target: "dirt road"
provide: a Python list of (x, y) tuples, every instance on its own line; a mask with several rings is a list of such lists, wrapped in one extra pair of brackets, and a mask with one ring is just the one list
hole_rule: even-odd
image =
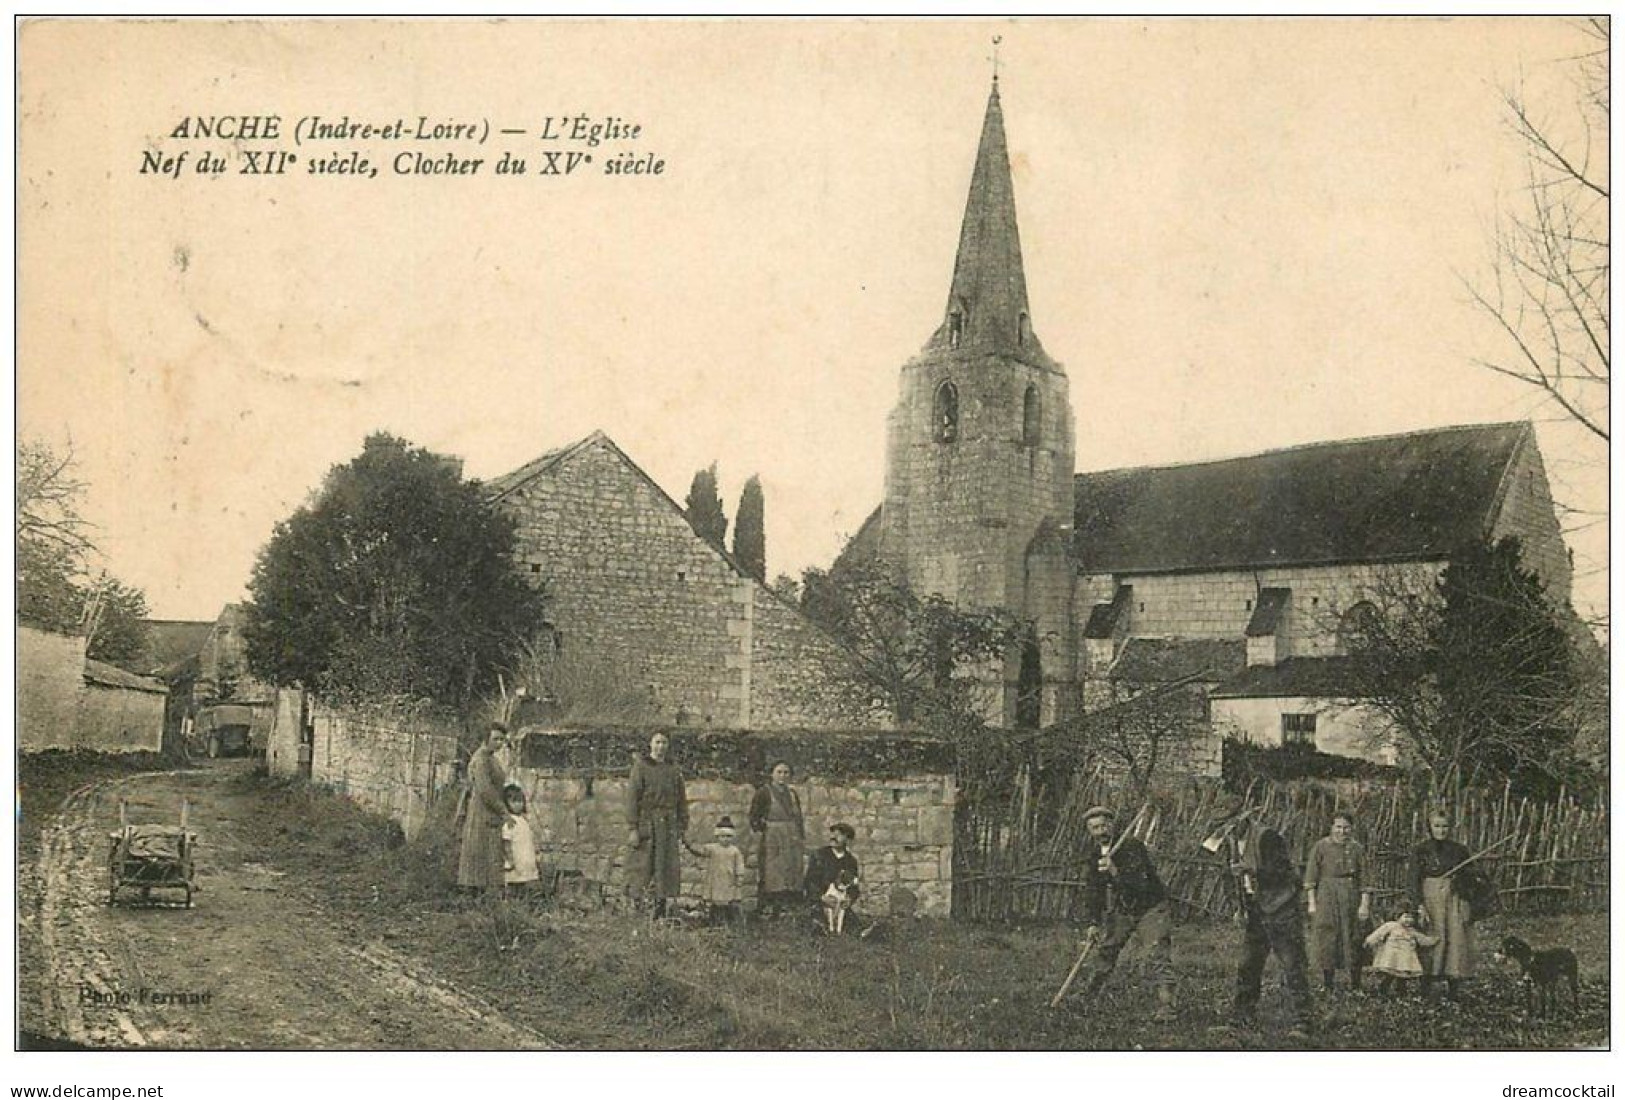
[[(22, 1029), (40, 1036), (93, 1047), (363, 1049), (506, 1049), (546, 1047), (546, 1040), (466, 992), (423, 971), (397, 950), (356, 940), (342, 914), (324, 911), (292, 877), (259, 861), (243, 839), (243, 824), (259, 812), (253, 787), (238, 781), (248, 761), (222, 761), (194, 771), (149, 773), (93, 783), (71, 794), (44, 828), (37, 865), (22, 867), (19, 904), (24, 987)], [(191, 802), (191, 826), (200, 836), (195, 907), (107, 905), (107, 834), (116, 824), (120, 797), (132, 801), (131, 820), (174, 821), (183, 797)]]

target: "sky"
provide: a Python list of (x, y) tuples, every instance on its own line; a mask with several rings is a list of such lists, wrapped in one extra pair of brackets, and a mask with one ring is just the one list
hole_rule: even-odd
[[(998, 36), (1001, 87), (1035, 332), (1070, 374), (1080, 470), (1193, 461), (1313, 441), (1490, 421), (1533, 419), (1558, 497), (1579, 508), (1606, 510), (1606, 454), (1532, 391), (1473, 366), (1499, 339), (1465, 289), (1487, 272), (1495, 214), (1519, 195), (1521, 151), (1505, 127), (1502, 90), (1519, 82), (1559, 118), (1574, 98), (1563, 61), (1586, 42), (1562, 20), (1430, 20), (627, 22), (252, 24), (31, 23), (20, 38), (18, 432), (73, 449), (107, 569), (144, 589), (155, 617), (207, 619), (243, 595), (256, 554), (274, 528), (377, 429), (464, 458), (468, 476), (493, 477), (601, 428), (680, 501), (695, 470), (716, 461), (729, 514), (750, 474), (765, 486), (769, 574), (826, 564), (882, 497), (885, 421), (902, 367), (940, 324)], [(276, 113), (286, 133), (303, 116), (477, 125), (526, 131), (486, 141), (187, 142), (170, 135), (186, 116)], [(419, 149), (431, 155), (529, 157), (525, 176), (395, 176), (393, 155)], [(642, 126), (638, 136), (591, 147), (542, 141), (544, 121), (582, 114)], [(1582, 612), (1606, 601), (1605, 523), (1574, 537)], [(308, 160), (356, 149), (383, 167), (377, 178), (308, 175)], [(301, 162), (284, 177), (239, 176), (240, 149), (292, 150)], [(563, 178), (535, 174), (542, 148), (593, 153), (595, 164)], [(599, 167), (623, 151), (664, 161), (661, 175), (605, 176)], [(178, 178), (140, 170), (147, 152), (192, 154)], [(215, 179), (189, 171), (205, 147), (229, 154), (233, 169)]]

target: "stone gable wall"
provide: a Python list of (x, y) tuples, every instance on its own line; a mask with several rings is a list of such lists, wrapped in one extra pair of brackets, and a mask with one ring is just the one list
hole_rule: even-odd
[(1511, 536), (1519, 539), (1523, 565), (1539, 575), (1547, 584), (1547, 594), (1554, 607), (1565, 607), (1571, 595), (1572, 569), (1558, 520), (1541, 454), (1531, 440), (1523, 445), (1509, 472), (1501, 507), (1491, 532), (1492, 541)]
[(550, 619), (561, 632), (564, 648), (591, 654), (591, 662), (648, 692), (652, 711), (663, 722), (733, 727), (746, 723), (745, 672), (750, 651), (747, 610), (753, 585), (692, 531), (685, 518), (605, 440), (594, 440), (499, 501), (518, 523), (517, 555), (525, 575), (547, 586)]

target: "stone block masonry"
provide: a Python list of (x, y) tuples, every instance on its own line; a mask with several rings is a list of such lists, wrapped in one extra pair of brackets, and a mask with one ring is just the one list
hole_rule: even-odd
[[(956, 782), (954, 746), (922, 735), (879, 732), (700, 730), (664, 727), (672, 741), (672, 755), (683, 771), (689, 802), (691, 843), (709, 843), (718, 817), (732, 817), (747, 861), (746, 898), (755, 898), (757, 854), (748, 825), (748, 809), (754, 791), (779, 759), (791, 763), (808, 830), (809, 851), (824, 844), (829, 826), (840, 820), (853, 825), (869, 913), (885, 913), (893, 887), (904, 887), (915, 896), (921, 915), (947, 917), (951, 907)], [(634, 756), (645, 750), (654, 728), (526, 729), (506, 764), (511, 779), (527, 791), (528, 813), (544, 868), (575, 871), (613, 891), (624, 889), (626, 783)], [(409, 838), (416, 834), (437, 797), (455, 797), (461, 774), (457, 748), (458, 724), (445, 717), (336, 710), (316, 703), (313, 707), (312, 780), (400, 823)], [(696, 897), (701, 893), (700, 863), (685, 855), (683, 890)]]
[[(954, 757), (950, 744), (922, 737), (896, 734), (766, 733), (735, 731), (672, 730), (673, 758), (683, 770), (689, 801), (691, 843), (709, 843), (718, 817), (732, 817), (747, 864), (746, 898), (755, 898), (757, 865), (756, 837), (748, 829), (748, 809), (753, 793), (777, 759), (791, 763), (807, 826), (809, 852), (825, 843), (828, 826), (843, 820), (857, 831), (852, 848), (860, 862), (868, 912), (886, 913), (893, 888), (904, 887), (916, 897), (922, 915), (947, 917), (951, 903), (955, 798)], [(511, 776), (527, 790), (531, 822), (544, 866), (571, 871), (616, 890), (623, 888), (626, 826), (624, 796), (632, 759), (647, 746), (649, 730), (527, 730)], [(682, 891), (698, 897), (702, 890), (700, 862), (685, 855)]]
[(695, 533), (678, 505), (607, 437), (597, 432), (498, 491), (498, 503), (516, 522), (517, 557), (523, 574), (546, 588), (549, 617), (565, 650), (581, 655), (646, 698), (648, 712), (658, 722), (717, 728), (803, 727), (830, 721), (813, 707), (822, 666), (813, 651), (830, 647), (829, 639)]

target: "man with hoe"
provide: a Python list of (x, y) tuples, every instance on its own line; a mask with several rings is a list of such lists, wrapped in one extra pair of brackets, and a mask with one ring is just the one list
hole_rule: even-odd
[(1227, 859), (1238, 906), (1238, 919), (1245, 928), (1236, 980), (1233, 1026), (1248, 1028), (1255, 1026), (1264, 968), (1270, 954), (1275, 953), (1284, 976), (1291, 1016), (1290, 1038), (1307, 1038), (1312, 1019), (1301, 898), (1301, 876), (1293, 865), (1285, 837), (1258, 822), (1259, 808), (1248, 806), (1243, 796), (1229, 795), (1219, 798), (1210, 821), (1210, 834), (1202, 847)]
[(1082, 897), (1086, 952), (1081, 978), (1081, 996), (1088, 998), (1098, 991), (1115, 967), (1122, 952), (1138, 930), (1147, 944), (1146, 959), (1157, 1001), (1156, 1019), (1168, 1019), (1173, 1017), (1173, 972), (1171, 956), (1171, 918), (1164, 889), (1145, 844), (1132, 835), (1132, 828), (1120, 829), (1115, 812), (1106, 806), (1095, 806), (1086, 811), (1084, 821), (1093, 855), (1084, 868)]

